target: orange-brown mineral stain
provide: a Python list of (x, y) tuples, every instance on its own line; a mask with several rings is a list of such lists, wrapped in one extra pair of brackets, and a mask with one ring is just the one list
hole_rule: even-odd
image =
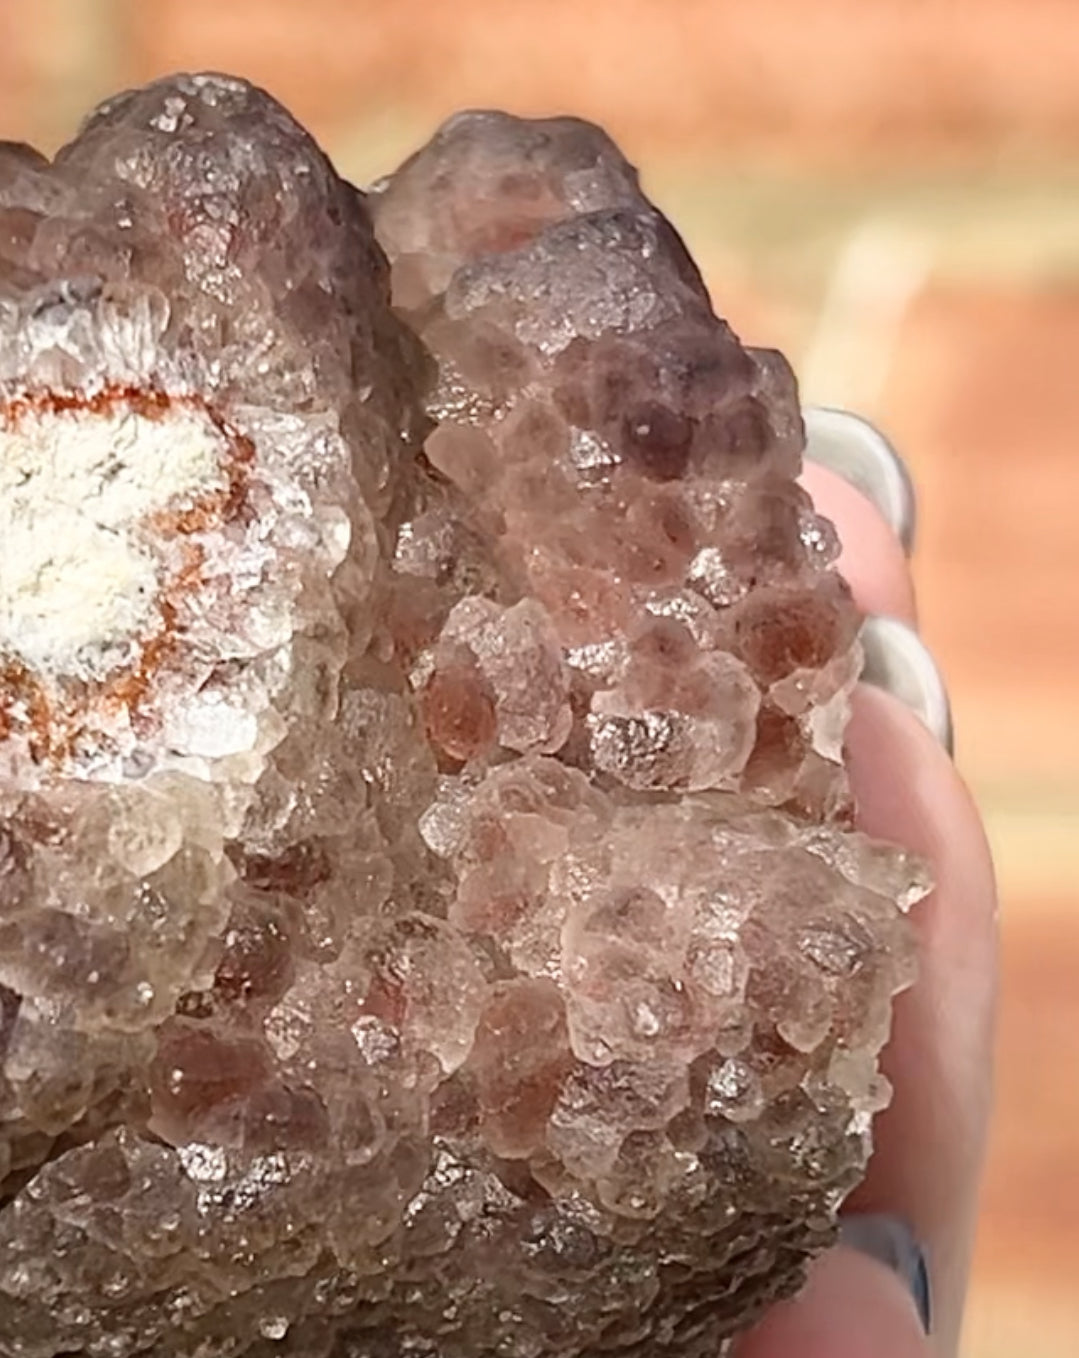
[(146, 711), (158, 677), (183, 644), (183, 602), (203, 585), (204, 550), (194, 536), (246, 518), (249, 512), (250, 473), (255, 457), (254, 445), (197, 395), (169, 393), (155, 388), (111, 385), (92, 392), (25, 391), (0, 404), (0, 428), (13, 432), (28, 417), (74, 415), (92, 419), (123, 410), (154, 421), (189, 410), (208, 420), (221, 435), (221, 470), (225, 483), (179, 507), (156, 512), (131, 528), (148, 527), (160, 541), (181, 539), (181, 565), (163, 584), (156, 600), (157, 622), (146, 634), (133, 639), (131, 661), (92, 681), (65, 677), (47, 684), (19, 658), (0, 653), (0, 741), (19, 733), (25, 736), (31, 757), (40, 764), (62, 765), (96, 729), (127, 711), (134, 726), (147, 723)]

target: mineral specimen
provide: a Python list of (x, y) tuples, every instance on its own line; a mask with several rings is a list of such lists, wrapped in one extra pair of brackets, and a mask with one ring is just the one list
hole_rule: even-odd
[(350, 1358), (706, 1354), (798, 1282), (806, 1258), (829, 1242), (838, 1205), (864, 1168), (893, 993), (912, 976), (904, 909), (926, 889), (919, 865), (856, 832), (841, 751), (848, 693), (858, 673), (857, 612), (832, 566), (837, 544), (797, 484), (802, 433), (793, 379), (779, 355), (745, 349), (713, 312), (697, 270), (610, 140), (585, 123), (467, 113), (366, 197), (341, 180), (307, 135), (270, 97), (233, 78), (166, 79), (105, 104), (51, 164), (24, 146), (0, 147), (0, 1353), (3, 1357)]

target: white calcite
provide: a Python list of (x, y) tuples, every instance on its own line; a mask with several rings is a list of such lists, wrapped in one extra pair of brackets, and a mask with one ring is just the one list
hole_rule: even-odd
[(200, 409), (182, 407), (153, 417), (128, 407), (121, 397), (98, 413), (26, 409), (0, 431), (0, 645), (38, 675), (100, 678), (123, 657), (125, 649), (160, 626), (159, 598), (163, 566), (155, 554), (154, 517), (188, 507), (204, 496), (227, 493), (226, 440)]

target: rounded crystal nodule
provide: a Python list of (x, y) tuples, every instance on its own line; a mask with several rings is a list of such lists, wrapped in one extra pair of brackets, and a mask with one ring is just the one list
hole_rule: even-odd
[(910, 856), (857, 833), (841, 749), (848, 695), (860, 672), (855, 607), (831, 565), (836, 545), (797, 483), (803, 433), (793, 376), (779, 355), (745, 348), (713, 311), (696, 267), (608, 137), (580, 120), (461, 114), (366, 197), (349, 186), (279, 104), (241, 80), (209, 75), (172, 77), (105, 103), (51, 165), (25, 148), (0, 147), (0, 1358), (401, 1355), (709, 1354), (799, 1280), (867, 1161), (872, 1116), (888, 1099), (877, 1065), (895, 992), (912, 978), (912, 946), (902, 911), (927, 888)]

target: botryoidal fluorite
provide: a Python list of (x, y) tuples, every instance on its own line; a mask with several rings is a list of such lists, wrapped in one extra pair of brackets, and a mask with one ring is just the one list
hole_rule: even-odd
[(307, 134), (267, 95), (234, 78), (173, 77), (104, 104), (52, 164), (18, 144), (0, 147), (0, 1355), (223, 1358), (451, 1358), (707, 1353), (798, 1282), (806, 1259), (831, 1240), (837, 1206), (865, 1168), (892, 997), (913, 975), (905, 910), (927, 887), (911, 856), (857, 833), (841, 754), (848, 695), (858, 670), (857, 613), (833, 566), (835, 538), (796, 483), (803, 435), (794, 384), (782, 357), (744, 348), (713, 311), (696, 268), (609, 138), (584, 122), (465, 113), (366, 197), (339, 178)]

